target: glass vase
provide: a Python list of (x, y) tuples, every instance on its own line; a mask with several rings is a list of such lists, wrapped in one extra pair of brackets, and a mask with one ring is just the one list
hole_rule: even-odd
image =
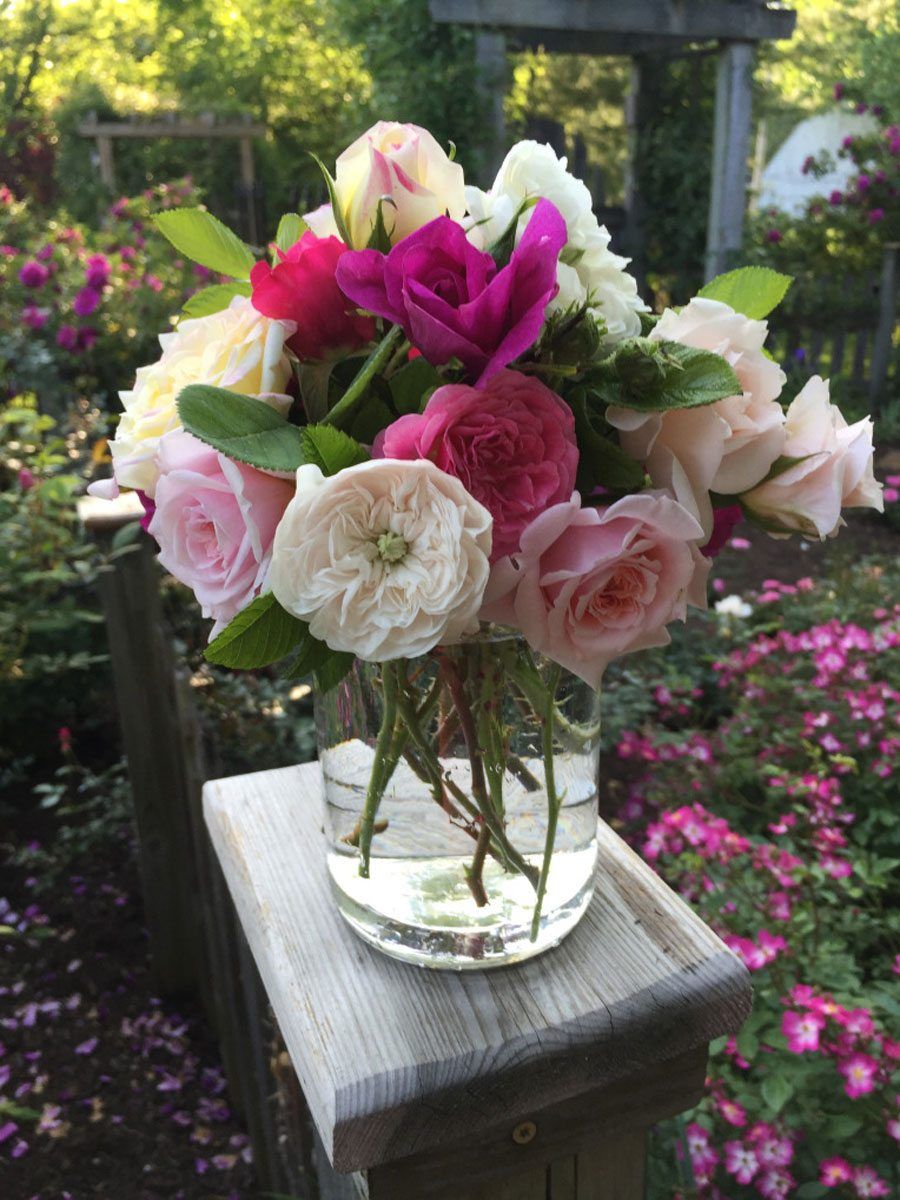
[(424, 966), (454, 969), (482, 968), (523, 960), (556, 945), (584, 914), (593, 892), (596, 856), (599, 696), (589, 685), (548, 660), (533, 655), (522, 639), (488, 629), (464, 644), (438, 649), (420, 658), (377, 664), (357, 662), (341, 684), (316, 700), (317, 735), (323, 776), (330, 878), (341, 914), (362, 938), (389, 955)]

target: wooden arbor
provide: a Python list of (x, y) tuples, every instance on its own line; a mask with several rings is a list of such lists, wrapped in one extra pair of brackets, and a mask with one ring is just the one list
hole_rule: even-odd
[(710, 199), (705, 267), (707, 279), (726, 269), (742, 241), (751, 117), (752, 68), (755, 44), (764, 39), (790, 38), (797, 18), (792, 10), (765, 0), (633, 0), (623, 4), (616, 0), (429, 0), (433, 20), (477, 28), (477, 58), (482, 71), (493, 122), (492, 158), (498, 159), (504, 147), (501, 83), (508, 49), (542, 48), (559, 52), (631, 56), (635, 63), (631, 104), (640, 85), (639, 56), (695, 44), (713, 42), (719, 46)]

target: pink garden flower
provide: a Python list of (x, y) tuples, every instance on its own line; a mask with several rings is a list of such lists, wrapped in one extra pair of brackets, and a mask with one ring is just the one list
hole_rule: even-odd
[(877, 1061), (868, 1055), (861, 1053), (855, 1053), (839, 1062), (837, 1068), (845, 1080), (844, 1089), (848, 1097), (856, 1099), (873, 1091), (878, 1067)]
[(345, 253), (337, 266), (337, 280), (343, 292), (359, 307), (400, 325), (411, 342), (435, 367), (459, 358), (474, 381), (484, 383), (527, 350), (540, 334), (547, 306), (556, 291), (557, 259), (567, 239), (566, 225), (553, 203), (540, 199), (534, 209), (526, 229), (507, 266), (499, 269), (491, 256), (473, 247), (461, 226), (447, 217), (439, 217), (396, 244), (386, 256), (373, 249)]
[(373, 338), (376, 326), (371, 318), (360, 315), (338, 286), (335, 271), (348, 248), (336, 237), (319, 238), (307, 230), (297, 242), (286, 251), (278, 250), (275, 263), (257, 262), (251, 272), (252, 302), (255, 309), (267, 317), (294, 321), (297, 329), (286, 343), (301, 360), (325, 360), (353, 351)]
[(493, 560), (516, 552), (523, 529), (546, 508), (568, 500), (573, 490), (578, 459), (573, 412), (553, 391), (534, 378), (504, 369), (480, 390), (464, 385), (446, 385), (434, 391), (423, 413), (401, 417), (377, 437), (373, 452), (378, 457), (401, 459), (427, 458), (462, 482), (469, 491), (493, 516)]
[(853, 1168), (847, 1160), (841, 1157), (835, 1157), (822, 1161), (819, 1165), (819, 1180), (825, 1187), (835, 1187), (850, 1181), (853, 1175)]
[(670, 621), (685, 619), (687, 603), (705, 608), (705, 583), (709, 564), (693, 544), (703, 535), (695, 519), (673, 499), (661, 494), (629, 495), (605, 509), (582, 508), (577, 492), (569, 502), (550, 507), (529, 525), (521, 535), (520, 552), (495, 563), (485, 596), (482, 618), (520, 628), (533, 648), (544, 653), (597, 687), (609, 662), (624, 653), (669, 642), (665, 627)]
[(96, 289), (89, 286), (84, 286), (76, 295), (73, 302), (73, 311), (79, 316), (87, 316), (94, 312), (100, 303), (101, 297), (100, 292)]
[(148, 529), (160, 546), (160, 563), (177, 579), (193, 590), (206, 617), (214, 618), (213, 636), (260, 592), (267, 578), (275, 529), (294, 493), (293, 485), (226, 457), (180, 429), (163, 436), (159, 446), (160, 475), (155, 494), (156, 508)]
[(25, 262), (19, 271), (19, 280), (25, 287), (34, 288), (42, 287), (47, 281), (49, 277), (49, 271), (47, 267), (35, 260), (30, 260)]
[(799, 1054), (808, 1051), (818, 1051), (820, 1035), (826, 1023), (822, 1016), (814, 1012), (798, 1013), (788, 1011), (783, 1013), (781, 1027), (782, 1032), (788, 1042), (788, 1048), (792, 1053)]
[(759, 1170), (760, 1165), (755, 1150), (739, 1141), (727, 1141), (724, 1146), (725, 1156), (724, 1163), (726, 1171), (735, 1178), (738, 1183), (745, 1185), (750, 1183)]
[(855, 1169), (853, 1173), (853, 1186), (857, 1197), (868, 1199), (889, 1196), (891, 1187), (875, 1171), (872, 1167), (865, 1165)]

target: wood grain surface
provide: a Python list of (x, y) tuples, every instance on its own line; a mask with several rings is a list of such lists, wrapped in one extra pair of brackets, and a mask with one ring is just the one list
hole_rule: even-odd
[(316, 764), (209, 782), (203, 791), (206, 820), (242, 924), (324, 1146), (337, 1171), (357, 1170), (448, 1147), (655, 1067), (740, 1027), (750, 1005), (748, 972), (721, 942), (614, 833), (601, 823), (598, 887), (587, 915), (560, 947), (528, 962), (499, 970), (458, 974), (423, 970), (385, 957), (359, 940), (343, 922), (330, 892), (321, 817), (321, 778)]

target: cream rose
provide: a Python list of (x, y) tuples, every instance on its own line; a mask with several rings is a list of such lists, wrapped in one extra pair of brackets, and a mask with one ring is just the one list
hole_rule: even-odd
[[(343, 151), (335, 163), (335, 192), (354, 250), (365, 247), (376, 221), (379, 201), (387, 199), (383, 209), (384, 221), (394, 243), (439, 216), (447, 214), (454, 220), (461, 220), (465, 211), (465, 193), (463, 168), (451, 160), (429, 132), (415, 125), (380, 121)], [(321, 237), (338, 233), (332, 210), (328, 204), (305, 216), (312, 231)]]
[(742, 393), (707, 406), (646, 414), (612, 405), (607, 412), (608, 421), (619, 430), (621, 444), (627, 453), (644, 464), (655, 486), (668, 489), (700, 522), (707, 537), (711, 533), (713, 520), (709, 491), (732, 495), (745, 491), (763, 479), (784, 448), (784, 413), (777, 399), (785, 381), (784, 371), (762, 353), (768, 323), (746, 317), (720, 301), (696, 297), (679, 313), (667, 309), (650, 335), (652, 339), (673, 341), (721, 355), (731, 365), (741, 385)]
[(207, 316), (182, 321), (175, 331), (159, 336), (163, 354), (157, 363), (138, 369), (134, 389), (119, 393), (124, 407), (115, 437), (110, 444), (116, 483), (122, 487), (139, 489), (153, 497), (159, 473), (157, 457), (161, 437), (180, 426), (175, 399), (183, 388), (191, 384), (210, 384), (243, 394), (259, 396), (276, 405), (287, 406), (288, 398), (281, 395), (290, 377), (290, 365), (284, 350), (284, 340), (294, 332), (294, 322), (271, 320), (256, 311), (247, 297), (235, 297), (228, 308)]
[[(558, 157), (551, 146), (523, 140), (510, 149), (489, 191), (466, 187), (469, 238), (484, 250), (504, 232), (524, 199), (538, 196), (552, 201), (566, 222), (570, 263), (560, 262), (558, 272), (559, 292), (550, 305), (550, 312), (587, 303), (596, 316), (605, 322), (609, 338), (635, 336), (640, 333), (639, 313), (647, 308), (638, 296), (636, 281), (624, 269), (630, 261), (609, 251), (610, 235), (604, 226), (600, 226), (593, 211), (591, 195), (585, 184), (567, 171), (567, 159)], [(532, 213), (529, 208), (520, 218), (516, 239), (522, 235)]]
[(489, 573), (492, 523), (490, 513), (467, 492), (461, 483), (426, 460), (406, 461), (378, 459), (342, 471), (327, 478), (312, 464), (298, 468), (296, 493), (276, 531), (269, 579), (274, 595), (285, 609), (309, 623), (311, 633), (334, 650), (348, 651), (369, 662), (421, 655), (437, 645), (451, 643), (478, 628), (478, 615)]
[(837, 407), (830, 402), (828, 382), (815, 375), (807, 383), (789, 407), (786, 418), (784, 456), (803, 460), (742, 496), (744, 507), (766, 525), (774, 525), (773, 534), (781, 537), (793, 530), (823, 539), (836, 534), (842, 523), (841, 507), (870, 507), (883, 512), (882, 485), (873, 478), (872, 420), (868, 417), (849, 426)]

